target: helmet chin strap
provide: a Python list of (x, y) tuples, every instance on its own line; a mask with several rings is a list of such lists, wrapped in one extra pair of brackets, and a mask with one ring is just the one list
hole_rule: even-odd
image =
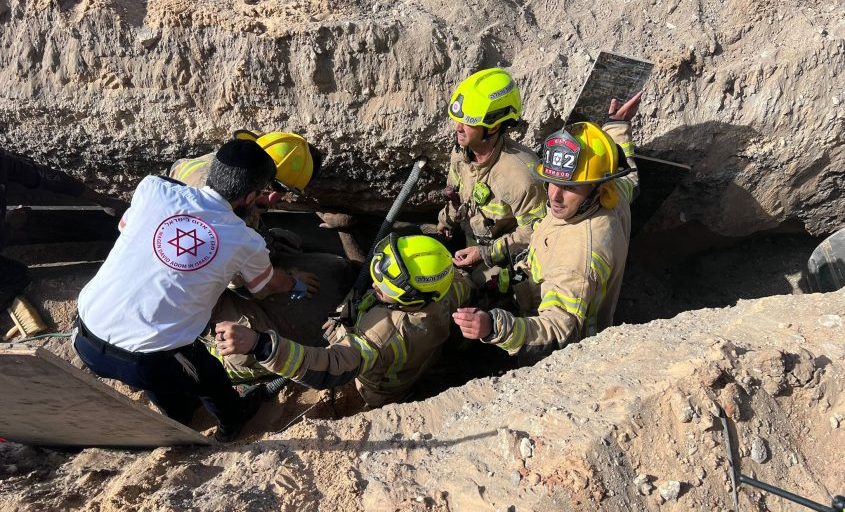
[(594, 185), (592, 190), (585, 200), (579, 206), (575, 214), (576, 217), (583, 214), (586, 212), (598, 201), (599, 197), (598, 191), (599, 187), (598, 185)]
[(388, 309), (395, 310), (406, 308), (424, 307), (434, 301), (436, 294), (431, 292), (422, 292), (409, 287), (405, 290), (404, 299), (407, 294), (407, 298), (411, 299), (410, 302), (418, 302), (411, 304), (403, 304), (399, 302), (387, 302), (379, 299), (380, 304)]
[[(501, 136), (505, 131), (500, 127), (495, 133), (491, 134), (489, 128), (483, 126), (483, 134), (481, 140), (482, 143), (488, 143), (492, 136)], [(455, 148), (465, 152), (467, 157), (470, 161), (474, 161), (476, 154), (469, 146), (463, 147), (460, 146), (457, 141), (457, 136), (455, 142)]]

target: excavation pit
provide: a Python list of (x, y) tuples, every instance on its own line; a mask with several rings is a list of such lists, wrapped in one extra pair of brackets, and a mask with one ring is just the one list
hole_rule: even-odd
[[(802, 280), (807, 258), (820, 240), (805, 234), (771, 233), (740, 240), (721, 239), (678, 261), (658, 264), (633, 252), (626, 269), (626, 276), (616, 314), (617, 324), (639, 324), (662, 318), (670, 318), (686, 310), (734, 306), (738, 300), (802, 292)], [(77, 292), (93, 275), (110, 248), (109, 230), (82, 225), (78, 233), (65, 230), (66, 242), (18, 245), (7, 248), (6, 254), (29, 264), (34, 281), (27, 293), (35, 303), (44, 304), (43, 315), (59, 330), (67, 330), (72, 320)], [(495, 347), (462, 339), (453, 325), (453, 334), (436, 365), (422, 378), (410, 400), (424, 400), (475, 379), (500, 376), (517, 367), (517, 361)], [(292, 383), (275, 402), (266, 404), (247, 432), (247, 440), (284, 429), (303, 416), (314, 419), (336, 419), (364, 411), (364, 405), (351, 385), (339, 389), (332, 400), (330, 393), (309, 390)], [(320, 220), (314, 214), (297, 212), (273, 212), (267, 216), (269, 225), (289, 228), (301, 236), (305, 261), (313, 251), (343, 255), (343, 247), (338, 232), (319, 228)], [(323, 317), (334, 311), (337, 303), (323, 301), (316, 305), (319, 312), (282, 311), (281, 316), (287, 315), (288, 336), (316, 346)], [(359, 239), (369, 241), (379, 226), (380, 218), (360, 217), (354, 232)], [(333, 297), (343, 297), (355, 273), (355, 267), (349, 266), (341, 286), (324, 279), (324, 291)], [(47, 347), (68, 360), (76, 359), (66, 338), (47, 341)], [(96, 210), (80, 209), (71, 211), (84, 221), (86, 217), (96, 219), (95, 226), (102, 226), (104, 213)], [(192, 426), (200, 431), (212, 427), (211, 419), (200, 410)], [(58, 214), (58, 210), (36, 210), (36, 218)], [(141, 395), (118, 383), (111, 383), (138, 399)], [(8, 318), (0, 320), (0, 329), (7, 328)], [(86, 237), (95, 239), (87, 242), (71, 240)], [(308, 326), (297, 324), (304, 318)]]

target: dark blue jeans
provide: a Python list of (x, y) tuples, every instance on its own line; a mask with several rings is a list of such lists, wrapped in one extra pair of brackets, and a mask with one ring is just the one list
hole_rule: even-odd
[[(77, 318), (78, 332), (74, 340), (74, 347), (85, 365), (100, 377), (114, 379), (146, 392), (150, 400), (170, 417), (182, 423), (189, 422), (199, 402), (217, 419), (220, 425), (234, 425), (240, 421), (243, 409), (242, 400), (234, 389), (220, 361), (213, 357), (201, 342), (196, 340), (191, 344), (177, 349), (148, 353), (130, 352), (113, 346), (101, 340), (87, 330), (81, 321)], [(181, 354), (183, 362), (177, 360), (177, 354)]]

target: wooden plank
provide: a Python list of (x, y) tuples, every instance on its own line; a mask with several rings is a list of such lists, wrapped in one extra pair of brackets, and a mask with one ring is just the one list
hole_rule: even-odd
[(23, 444), (47, 446), (112, 447), (152, 447), (192, 444), (211, 445), (211, 439), (130, 399), (45, 349), (19, 345), (0, 347), (0, 437)]
[(636, 154), (634, 158), (638, 165), (643, 167), (650, 166), (662, 166), (669, 170), (673, 169), (681, 172), (685, 171), (688, 172), (692, 170), (692, 166), (687, 164), (676, 162), (666, 160), (640, 154)]

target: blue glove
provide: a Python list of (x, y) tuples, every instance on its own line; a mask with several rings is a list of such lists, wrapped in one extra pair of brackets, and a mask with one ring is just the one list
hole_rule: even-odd
[(294, 278), (294, 285), (290, 292), (290, 299), (294, 300), (298, 300), (302, 299), (306, 297), (308, 292), (307, 286), (304, 282), (297, 278)]

